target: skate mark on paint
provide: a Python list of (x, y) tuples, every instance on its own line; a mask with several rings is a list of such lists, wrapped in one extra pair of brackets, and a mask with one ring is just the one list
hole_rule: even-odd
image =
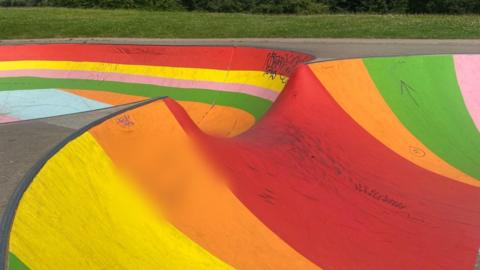
[(417, 147), (411, 146), (409, 146), (409, 152), (415, 156), (418, 157), (424, 157), (426, 155), (425, 151), (424, 151), (421, 149)]
[(408, 95), (408, 96), (414, 103), (418, 108), (419, 106), (419, 105), (413, 94), (414, 93), (417, 91), (411, 86), (404, 81), (402, 80), (400, 80), (400, 87), (401, 95)]
[(257, 195), (260, 197), (266, 202), (273, 205), (274, 204), (276, 199), (275, 194), (272, 190), (268, 188), (264, 188), (263, 192)]

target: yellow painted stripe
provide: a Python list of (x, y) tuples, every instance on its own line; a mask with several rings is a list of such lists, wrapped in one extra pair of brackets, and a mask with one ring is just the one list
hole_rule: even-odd
[(246, 84), (269, 89), (276, 92), (280, 92), (285, 85), (279, 75), (273, 79), (266, 75), (261, 71), (247, 71), (207, 69), (177, 67), (134, 65), (118, 64), (95, 62), (52, 61), (5, 61), (0, 63), (0, 70), (14, 70), (37, 69), (66, 70), (88, 71), (97, 72), (111, 72), (138, 75), (164, 77), (176, 79), (191, 80), (199, 80), (217, 82)]
[(70, 143), (48, 161), (24, 195), (17, 211), (10, 238), (10, 250), (33, 269), (179, 269), (233, 269), (212, 255), (180, 232), (159, 215), (158, 209), (152, 209), (151, 204), (135, 190), (134, 186), (117, 172), (112, 163), (90, 133), (86, 133)]
[(411, 133), (400, 121), (395, 115), (378, 91), (361, 59), (354, 59), (352, 60), (347, 60), (317, 63), (309, 65), (317, 77), (340, 106), (359, 124), (382, 143), (403, 157), (419, 166), (436, 173), (464, 183), (476, 186), (480, 186), (480, 182), (449, 164), (431, 151)]

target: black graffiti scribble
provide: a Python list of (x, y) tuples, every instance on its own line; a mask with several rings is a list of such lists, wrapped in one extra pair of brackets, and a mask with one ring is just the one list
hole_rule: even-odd
[(275, 204), (275, 196), (274, 192), (270, 189), (269, 188), (265, 188), (263, 192), (258, 195), (260, 197), (266, 202), (270, 204)]
[(130, 127), (135, 125), (135, 123), (133, 122), (128, 114), (125, 114), (121, 116), (117, 119), (117, 124), (118, 124), (124, 127)]
[(292, 54), (287, 54), (281, 55), (273, 51), (269, 53), (268, 52), (265, 62), (264, 72), (265, 71), (264, 75), (272, 80), (278, 77), (281, 79), (282, 83), (286, 83), (290, 74), (292, 74), (297, 65), (307, 60), (307, 56)]
[(403, 209), (407, 206), (397, 200), (394, 199), (385, 194), (383, 194), (375, 189), (372, 189), (365, 185), (364, 184), (356, 183), (355, 185), (355, 189), (359, 192), (363, 193), (374, 199), (378, 201), (386, 204), (399, 209)]
[(400, 81), (400, 85), (401, 95), (407, 94), (410, 98), (415, 104), (418, 108), (419, 105), (414, 96), (413, 95), (416, 91), (412, 86), (408, 85), (405, 81), (401, 80)]
[(136, 48), (124, 47), (120, 47), (115, 49), (119, 54), (136, 55), (140, 54), (143, 55), (164, 55), (165, 53), (163, 49), (159, 48), (154, 48), (156, 49), (144, 47)]
[(417, 147), (411, 146), (409, 146), (409, 152), (418, 157), (424, 157), (426, 154), (423, 150)]

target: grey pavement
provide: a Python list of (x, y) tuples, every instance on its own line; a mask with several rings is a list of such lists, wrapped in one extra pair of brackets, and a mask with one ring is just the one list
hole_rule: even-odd
[(318, 39), (314, 38), (304, 39), (291, 39), (287, 38), (265, 39), (252, 38), (240, 39), (148, 39), (126, 38), (64, 38), (62, 39), (33, 39), (11, 40), (0, 40), (0, 45), (27, 44), (70, 43), (80, 43), (121, 44), (164, 45), (215, 45), (238, 46), (249, 46), (271, 48), (296, 50), (310, 53), (314, 55), (319, 59), (348, 58), (358, 57), (379, 56), (414, 54), (449, 54), (456, 53), (469, 54), (480, 53), (480, 40), (434, 40), (424, 39), (420, 40), (402, 39)]

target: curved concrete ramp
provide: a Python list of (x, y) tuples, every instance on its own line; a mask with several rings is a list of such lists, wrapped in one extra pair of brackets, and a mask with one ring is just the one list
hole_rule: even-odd
[[(41, 46), (0, 47), (13, 52), (0, 62), (0, 87), (15, 96), (66, 95), (87, 100), (83, 105), (98, 104), (109, 106), (134, 102), (138, 103), (87, 126), (63, 142), (35, 166), (19, 187), (3, 219), (2, 245), (5, 265), (10, 269), (328, 269), (340, 270), (363, 269), (442, 269), (473, 270), (480, 241), (480, 172), (479, 93), (475, 79), (480, 70), (479, 57), (472, 55), (417, 56), (355, 59), (301, 64), (312, 57), (301, 53), (252, 48), (85, 45), (49, 45)], [(43, 102), (48, 98), (36, 98), (47, 113), (62, 104)], [(14, 104), (23, 112), (32, 104), (17, 98)], [(0, 97), (0, 103), (12, 102)]]

